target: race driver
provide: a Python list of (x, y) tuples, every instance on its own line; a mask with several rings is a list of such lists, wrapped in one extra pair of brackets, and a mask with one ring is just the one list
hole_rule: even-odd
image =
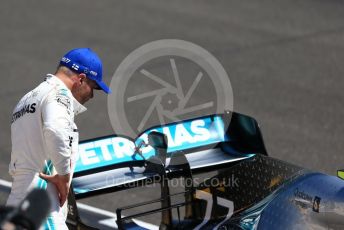
[(88, 48), (78, 48), (70, 51), (61, 58), (59, 65), (55, 74), (48, 74), (43, 82), (23, 97), (16, 106), (13, 113), (11, 123), (11, 138), (12, 144), (11, 161), (9, 167), (9, 172), (13, 178), (13, 182), (11, 192), (7, 201), (7, 205), (12, 206), (18, 205), (32, 188), (42, 188), (47, 190), (53, 203), (51, 212), (42, 229), (68, 229), (65, 223), (67, 214), (66, 201), (78, 152), (78, 131), (73, 119), (76, 115), (86, 110), (83, 104), (93, 97), (93, 89), (100, 89), (107, 93), (111, 92), (102, 79), (102, 63), (97, 54)]

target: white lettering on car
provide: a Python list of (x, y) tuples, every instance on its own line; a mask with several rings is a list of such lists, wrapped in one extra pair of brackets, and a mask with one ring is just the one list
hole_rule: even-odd
[(115, 152), (115, 156), (118, 158), (123, 158), (125, 155), (130, 156), (132, 155), (134, 151), (135, 145), (131, 140), (121, 137), (114, 137), (116, 138), (112, 138), (112, 144)]
[(94, 144), (95, 143), (86, 143), (84, 144), (79, 146), (79, 150), (80, 154), (79, 154), (81, 161), (83, 165), (87, 165), (99, 163), (100, 161), (95, 151)]
[[(87, 166), (107, 161), (117, 161), (125, 158), (130, 157), (134, 154), (135, 144), (132, 140), (124, 137), (113, 137), (86, 143), (79, 144), (80, 159), (78, 163), (79, 167)], [(191, 122), (187, 125), (183, 124), (177, 124), (174, 126), (174, 130), (170, 127), (165, 127), (149, 130), (137, 138), (136, 142), (143, 141), (148, 144), (148, 134), (153, 131), (163, 132), (168, 137), (168, 148), (170, 149), (177, 148), (184, 145), (206, 142), (211, 139), (219, 139), (218, 135), (215, 136), (211, 132), (205, 120), (199, 119)], [(141, 152), (144, 157), (150, 157), (154, 150), (150, 145), (141, 147)], [(220, 132), (215, 133), (219, 134)]]
[(209, 132), (208, 129), (204, 128), (205, 124), (205, 121), (203, 120), (196, 120), (191, 123), (191, 131), (196, 134), (194, 137), (194, 142), (202, 141), (206, 141), (207, 140), (211, 137)]

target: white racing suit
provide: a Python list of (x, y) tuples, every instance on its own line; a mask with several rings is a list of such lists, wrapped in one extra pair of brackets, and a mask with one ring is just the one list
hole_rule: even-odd
[(39, 172), (43, 172), (47, 174), (52, 174), (57, 173), (61, 175), (73, 174), (78, 152), (78, 133), (77, 128), (74, 122), (74, 116), (87, 109), (75, 100), (71, 92), (60, 79), (53, 75), (48, 74), (47, 78), (37, 87), (25, 95), (16, 106), (12, 115), (11, 134), (12, 146), (11, 161), (9, 167), (9, 172), (13, 178), (13, 182), (11, 192), (7, 201), (7, 205), (12, 206), (16, 206), (24, 199), (28, 192), (34, 188), (42, 188), (47, 190), (52, 201), (52, 207), (51, 212), (42, 229), (68, 229), (65, 223), (67, 213), (66, 204), (60, 209), (57, 190), (54, 184), (48, 183), (39, 177)]

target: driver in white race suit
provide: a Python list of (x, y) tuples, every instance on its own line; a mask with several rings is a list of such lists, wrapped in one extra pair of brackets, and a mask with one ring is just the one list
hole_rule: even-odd
[(26, 94), (19, 102), (14, 109), (11, 122), (11, 136), (12, 144), (11, 161), (9, 167), (9, 172), (13, 178), (13, 182), (11, 192), (7, 201), (7, 205), (12, 206), (18, 205), (33, 188), (47, 189), (52, 201), (52, 209), (42, 229), (68, 229), (65, 223), (67, 213), (66, 202), (78, 152), (78, 131), (74, 121), (74, 116), (86, 110), (82, 104), (92, 98), (94, 89), (101, 89), (107, 93), (111, 92), (102, 80), (102, 64), (100, 58), (90, 48), (78, 48), (70, 51), (63, 56), (55, 74), (48, 74), (44, 81), (34, 89)]

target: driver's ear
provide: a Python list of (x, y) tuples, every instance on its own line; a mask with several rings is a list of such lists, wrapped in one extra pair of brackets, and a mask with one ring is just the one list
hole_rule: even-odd
[(82, 83), (82, 82), (86, 80), (86, 75), (83, 73), (82, 73), (78, 75), (78, 79), (80, 86)]

